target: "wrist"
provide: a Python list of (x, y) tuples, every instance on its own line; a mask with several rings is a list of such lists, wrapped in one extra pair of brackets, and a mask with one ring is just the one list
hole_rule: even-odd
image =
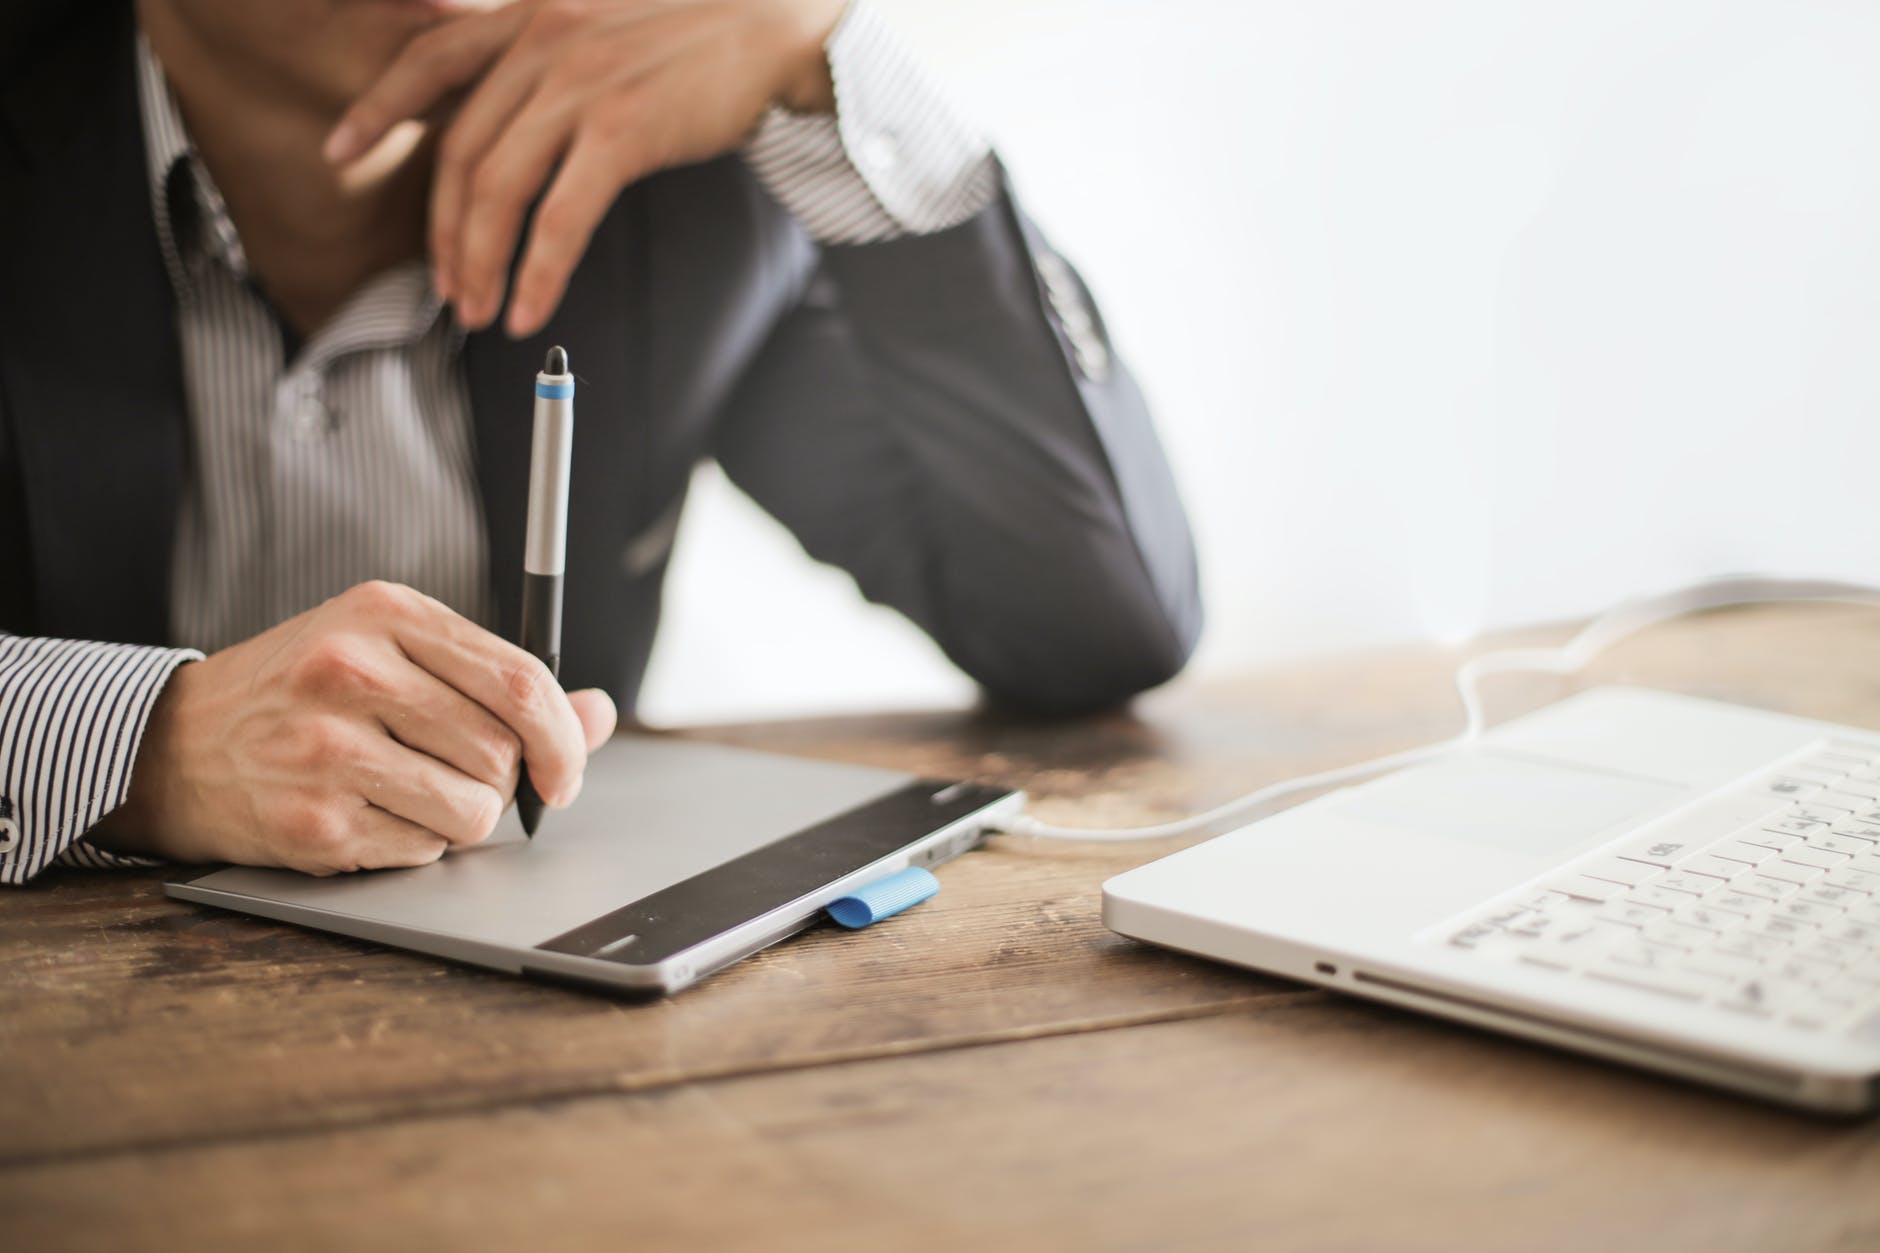
[(167, 825), (163, 815), (168, 807), (167, 794), (174, 777), (169, 755), (175, 739), (182, 690), (192, 681), (194, 665), (186, 662), (171, 673), (152, 706), (131, 769), (131, 779), (123, 801), (89, 830), (85, 838), (103, 851), (129, 855), (172, 856), (164, 837)]
[(800, 0), (782, 7), (779, 38), (782, 71), (774, 99), (776, 104), (796, 114), (831, 114), (836, 108), (833, 78), (825, 46), (847, 7), (844, 0)]

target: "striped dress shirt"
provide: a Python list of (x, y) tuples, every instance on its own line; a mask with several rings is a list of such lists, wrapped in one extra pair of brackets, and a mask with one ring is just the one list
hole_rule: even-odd
[[(222, 198), (192, 148), (162, 68), (140, 39), (138, 87), (156, 229), (175, 296), (192, 451), (171, 567), (171, 648), (0, 636), (0, 882), (23, 883), (51, 864), (114, 866), (150, 863), (103, 852), (83, 839), (85, 832), (124, 800), (149, 712), (175, 666), (253, 636), (359, 582), (380, 577), (410, 584), (480, 623), (491, 620), (490, 571), (473, 460), (470, 405), (459, 356), (464, 334), (432, 291), (428, 265), (415, 259), (374, 277), (308, 340), (299, 343), (256, 287)], [(742, 152), (763, 184), (818, 242), (856, 245), (941, 230), (971, 218), (996, 195), (997, 173), (985, 140), (954, 111), (867, 4), (857, 0), (826, 45), (838, 102), (834, 118), (770, 110)]]

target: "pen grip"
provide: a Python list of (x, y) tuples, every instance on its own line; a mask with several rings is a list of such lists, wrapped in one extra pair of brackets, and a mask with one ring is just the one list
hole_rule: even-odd
[[(544, 662), (552, 674), (559, 677), (562, 600), (562, 574), (538, 574), (525, 571), (520, 636), (520, 646)], [(518, 784), (517, 797), (518, 811), (525, 833), (532, 837), (541, 820), (544, 805), (525, 770)]]
[(559, 675), (559, 666), (562, 620), (562, 591), (563, 575), (525, 572), (521, 616), (520, 644), (525, 650), (542, 660), (554, 674)]

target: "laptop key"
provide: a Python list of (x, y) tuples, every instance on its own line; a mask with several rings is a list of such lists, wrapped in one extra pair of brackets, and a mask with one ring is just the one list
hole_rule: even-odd
[(1846, 917), (1846, 912), (1838, 907), (1798, 898), (1775, 905), (1769, 917), (1793, 919), (1817, 926), (1840, 921)]
[(1848, 1018), (1880, 1006), (1880, 997), (1874, 997), (1874, 986), (1870, 984), (1860, 984), (1849, 978), (1838, 978), (1822, 986), (1822, 995), (1842, 1005), (1850, 1005), (1852, 1012), (1843, 1015)]
[(1845, 855), (1850, 857), (1872, 851), (1876, 845), (1869, 841), (1822, 831), (1808, 837), (1805, 844), (1809, 848)]
[(1708, 850), (1712, 855), (1751, 865), (1756, 865), (1776, 857), (1779, 850), (1747, 840), (1731, 840), (1713, 846)]
[(1871, 765), (1871, 757), (1863, 748), (1843, 746), (1839, 743), (1815, 753), (1808, 762), (1845, 770), (1859, 770)]
[(1566, 916), (1538, 911), (1528, 911), (1522, 917), (1502, 923), (1502, 928), (1508, 935), (1527, 940), (1542, 938), (1561, 928), (1570, 925), (1570, 921)]
[(1727, 881), (1732, 880), (1750, 868), (1746, 863), (1718, 857), (1712, 854), (1704, 853), (1686, 859), (1677, 868), (1684, 873), (1706, 875)]
[(1465, 949), (1480, 949), (1489, 944), (1504, 938), (1499, 928), (1483, 923), (1477, 923), (1463, 928), (1449, 937), (1448, 942), (1452, 946)]
[(1692, 955), (1685, 960), (1682, 968), (1687, 971), (1709, 976), (1742, 979), (1756, 977), (1763, 971), (1763, 965), (1759, 960), (1738, 954), (1706, 950)]
[(1793, 857), (1786, 855), (1757, 868), (1757, 877), (1776, 880), (1793, 884), (1797, 888), (1810, 884), (1824, 875), (1830, 868), (1799, 859), (1804, 858), (1825, 858), (1837, 856), (1804, 849), (1794, 851)]
[(1798, 951), (1798, 957), (1830, 963), (1838, 967), (1847, 967), (1866, 955), (1866, 951), (1862, 946), (1824, 936), (1809, 943)]
[(1590, 878), (1583, 875), (1575, 875), (1549, 884), (1550, 889), (1580, 900), (1602, 904), (1625, 892), (1624, 886), (1607, 880)]
[(1690, 894), (1665, 888), (1653, 883), (1634, 889), (1623, 898), (1626, 902), (1653, 906), (1668, 910), (1677, 911), (1693, 903)]
[(1743, 925), (1746, 920), (1743, 915), (1702, 905), (1685, 908), (1673, 915), (1674, 921), (1689, 926), (1698, 927), (1715, 934), (1723, 934)]
[(1736, 914), (1740, 918), (1754, 915), (1770, 903), (1767, 898), (1739, 891), (1732, 886), (1708, 894), (1703, 899), (1705, 906), (1715, 911)]
[(1697, 896), (1704, 896), (1727, 885), (1727, 881), (1711, 876), (1692, 874), (1677, 869), (1652, 881), (1652, 886)]
[(1667, 868), (1674, 864), (1677, 859), (1695, 851), (1701, 845), (1688, 837), (1679, 837), (1667, 834), (1632, 840), (1613, 849), (1614, 853), (1627, 859)]
[(1759, 976), (1745, 981), (1716, 1001), (1720, 1007), (1756, 1016), (1767, 1016), (1806, 1008), (1810, 1001), (1807, 989), (1781, 983), (1766, 976)]
[(1661, 873), (1661, 867), (1617, 856), (1608, 856), (1576, 868), (1585, 875), (1618, 883), (1631, 887), (1644, 883)]
[(1849, 774), (1847, 770), (1817, 764), (1811, 760), (1784, 768), (1782, 773), (1789, 777), (1827, 785), (1830, 785)]
[(1717, 939), (1717, 933), (1708, 930), (1684, 925), (1673, 919), (1649, 925), (1642, 930), (1642, 938), (1652, 943), (1667, 945), (1688, 953), (1707, 947)]
[(1774, 936), (1752, 930), (1736, 933), (1723, 939), (1713, 947), (1713, 951), (1747, 958), (1761, 963), (1787, 952), (1791, 946), (1785, 936)]
[(1857, 946), (1868, 949), (1880, 948), (1880, 926), (1861, 922), (1847, 921), (1824, 929), (1824, 937), (1829, 940)]
[(1880, 894), (1880, 874), (1848, 868), (1824, 876), (1820, 884), (1850, 889), (1871, 896)]
[(1817, 925), (1798, 919), (1773, 915), (1756, 921), (1749, 929), (1753, 932), (1792, 942), (1814, 938), (1819, 932)]
[(1519, 957), (1539, 965), (1568, 969), (1583, 967), (1602, 953), (1620, 943), (1629, 942), (1625, 937), (1636, 939), (1638, 932), (1630, 927), (1604, 925), (1559, 933), (1537, 940), (1519, 950)]
[(1633, 966), (1625, 963), (1601, 964), (1585, 972), (1592, 978), (1690, 1001), (1700, 1001), (1712, 990), (1711, 981), (1669, 968), (1657, 969)]
[(1760, 868), (1764, 874), (1773, 874), (1780, 868), (1797, 865), (1812, 868), (1818, 871), (1840, 870), (1848, 865), (1851, 854), (1822, 849), (1809, 845), (1783, 850), (1774, 863), (1766, 863)]
[(1633, 904), (1623, 901), (1613, 901), (1598, 915), (1603, 920), (1629, 926), (1642, 928), (1667, 919), (1670, 915), (1668, 910), (1648, 905)]
[(1799, 954), (1793, 954), (1767, 966), (1765, 972), (1768, 978), (1788, 984), (1814, 987), (1833, 979), (1839, 971), (1832, 964), (1805, 959)]
[(1875, 803), (1873, 798), (1835, 789), (1830, 789), (1817, 794), (1808, 801), (1811, 806), (1822, 809), (1842, 810), (1849, 814), (1859, 813), (1873, 808)]
[(1744, 843), (1761, 846), (1771, 850), (1778, 851), (1805, 843), (1804, 836), (1774, 832), (1766, 829), (1758, 829), (1739, 833), (1738, 840)]
[(1798, 894), (1793, 900), (1828, 905), (1844, 911), (1855, 904), (1865, 903), (1868, 898), (1866, 894), (1841, 886), (1829, 884), (1824, 880)]
[(1739, 877), (1728, 884), (1729, 889), (1741, 894), (1755, 896), (1772, 901), (1784, 899), (1800, 890), (1801, 885), (1796, 882), (1772, 878), (1764, 874), (1754, 874)]

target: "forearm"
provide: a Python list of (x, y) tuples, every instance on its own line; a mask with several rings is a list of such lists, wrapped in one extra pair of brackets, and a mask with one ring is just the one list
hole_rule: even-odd
[(1142, 395), (1127, 367), (1112, 351), (1084, 285), (1034, 229), (1007, 195), (970, 222), (947, 234), (874, 247), (830, 250), (826, 259), (888, 423), (921, 486), (922, 533), (931, 554), (936, 610), (963, 663), (995, 692), (1048, 710), (1112, 704), (1175, 673), (1191, 652), (1202, 623), (1193, 549), (1185, 513)]
[(1065, 711), (1111, 705), (1174, 674), (1193, 646), (1201, 621), (1191, 540), (1181, 504), (1138, 388), (1110, 349), (1082, 286), (1004, 197), (968, 223), (944, 233), (822, 252), (821, 269), (742, 384), (721, 430), (717, 453), (735, 480), (791, 528), (812, 555), (850, 570), (864, 594), (906, 613), (999, 700), (1040, 710)]
[(189, 650), (0, 635), (0, 847), (0, 883), (23, 884), (54, 863), (108, 866), (146, 864), (94, 848), (84, 836), (125, 801), (152, 708), (176, 666), (201, 656)]
[(1186, 520), (1139, 390), (1110, 350), (1087, 291), (1014, 205), (988, 146), (864, 2), (855, 4), (826, 45), (839, 115), (801, 118), (774, 110), (745, 150), (745, 158), (774, 197), (822, 247), (820, 270), (733, 402), (719, 452), (729, 471), (795, 530), (811, 553), (850, 569), (866, 595), (904, 610), (997, 697), (1057, 710), (1113, 703), (1168, 676), (1185, 661), (1201, 625), (1193, 556)]

